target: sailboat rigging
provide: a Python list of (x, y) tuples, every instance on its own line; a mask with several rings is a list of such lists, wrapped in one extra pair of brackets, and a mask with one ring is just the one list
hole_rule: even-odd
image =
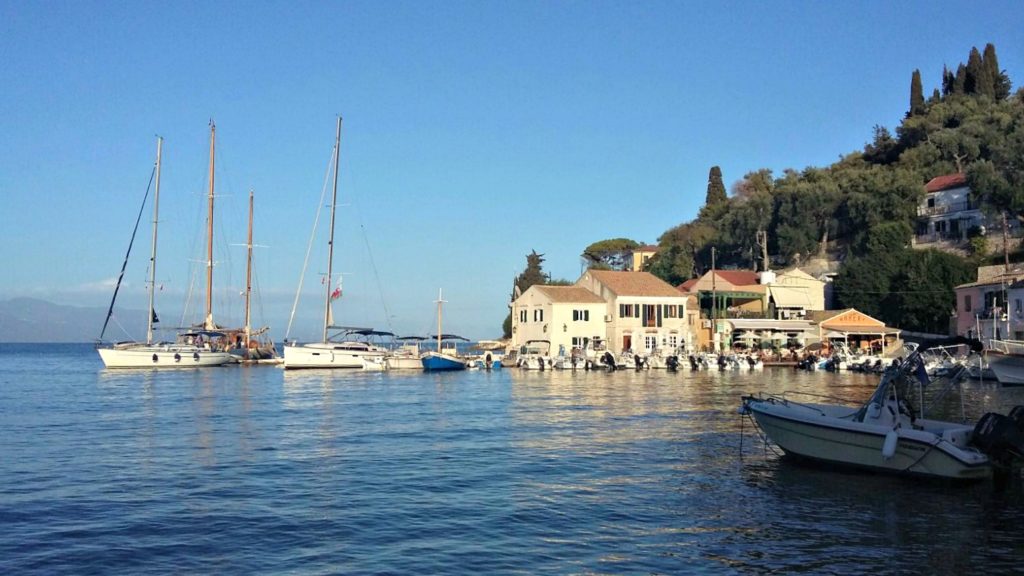
[(334, 325), (331, 307), (332, 300), (341, 295), (333, 286), (333, 265), (338, 181), (342, 119), (339, 115), (337, 122), (336, 135), (333, 153), (333, 184), (330, 225), (328, 245), (327, 271), (325, 287), (322, 338), (320, 342), (301, 344), (293, 341), (284, 347), (284, 365), (285, 369), (308, 368), (341, 368), (375, 370), (383, 370), (385, 366), (385, 356), (387, 351), (366, 341), (354, 341), (334, 342), (330, 340), (330, 329), (341, 329), (344, 334), (365, 333), (368, 329), (348, 328)]
[[(160, 172), (163, 138), (157, 137), (157, 157), (154, 172), (155, 179), (150, 274), (148, 285), (149, 297), (149, 309), (147, 313), (147, 338), (145, 342), (124, 342), (109, 346), (98, 348), (99, 355), (107, 368), (178, 368), (222, 365), (230, 360), (230, 354), (195, 345), (153, 343), (153, 324), (157, 320), (154, 305), (157, 236), (159, 208)], [(117, 294), (142, 212), (141, 208), (126, 257), (101, 335), (101, 341), (112, 313)]]

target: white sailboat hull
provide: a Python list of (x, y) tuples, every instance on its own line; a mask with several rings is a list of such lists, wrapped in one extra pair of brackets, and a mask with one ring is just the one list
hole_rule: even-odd
[(195, 346), (179, 345), (146, 345), (142, 344), (136, 346), (104, 348), (97, 349), (106, 368), (139, 368), (162, 369), (177, 369), (219, 366), (233, 362), (232, 356), (226, 352), (217, 352)]
[(304, 345), (289, 345), (284, 348), (283, 363), (284, 369), (374, 369), (385, 364), (385, 352), (380, 350), (355, 350), (331, 343), (313, 343)]

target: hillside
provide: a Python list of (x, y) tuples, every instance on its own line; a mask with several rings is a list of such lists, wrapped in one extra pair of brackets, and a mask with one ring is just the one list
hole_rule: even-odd
[(659, 237), (659, 250), (647, 269), (674, 285), (711, 269), (711, 251), (715, 249), (717, 268), (765, 269), (804, 265), (812, 258), (842, 262), (834, 284), (839, 307), (853, 307), (901, 328), (944, 333), (954, 301), (953, 286), (971, 279), (974, 268), (988, 257), (982, 242), (966, 257), (932, 251), (912, 251), (911, 245), (926, 182), (937, 176), (963, 171), (972, 190), (972, 200), (990, 214), (1006, 213), (1011, 219), (1024, 216), (1024, 92), (1010, 93), (1010, 77), (999, 68), (994, 46), (988, 44), (983, 53), (972, 48), (967, 63), (942, 71), (940, 86), (925, 100), (919, 70), (912, 73), (908, 112), (894, 135), (886, 128), (875, 126), (873, 141), (828, 167), (808, 167), (800, 171), (789, 169), (778, 177), (766, 169), (750, 171), (726, 194), (720, 169), (711, 167), (706, 201), (696, 220), (670, 228)]
[[(0, 342), (90, 342), (97, 339), (107, 312), (106, 308), (66, 306), (31, 298), (17, 298), (0, 302)], [(145, 312), (141, 310), (115, 310), (116, 317), (125, 330), (134, 336), (142, 338), (145, 334)], [(120, 340), (126, 338), (124, 332), (112, 321), (107, 335), (108, 339)]]

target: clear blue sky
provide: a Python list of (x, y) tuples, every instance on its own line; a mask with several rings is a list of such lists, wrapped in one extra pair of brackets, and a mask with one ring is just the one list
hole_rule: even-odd
[[(577, 279), (582, 249), (594, 241), (621, 236), (652, 244), (666, 229), (694, 218), (704, 199), (709, 167), (720, 165), (728, 187), (749, 171), (826, 165), (870, 141), (875, 124), (894, 128), (907, 108), (911, 72), (920, 68), (927, 94), (939, 84), (942, 67), (966, 60), (970, 48), (992, 42), (1016, 89), (1024, 74), (1024, 8), (1017, 2), (329, 2), (33, 2), (0, 0), (0, 299), (28, 296), (81, 306), (107, 305), (155, 156), (155, 135), (165, 137), (158, 265), (158, 309), (169, 325), (185, 304), (195, 259), (201, 257), (210, 117), (217, 123), (217, 251), (215, 315), (221, 323), (240, 323), (244, 260), (245, 215), (248, 190), (256, 193), (258, 317), (283, 339), (333, 144), (335, 115), (344, 115), (336, 270), (344, 273), (344, 296), (335, 311), (339, 322), (423, 335), (433, 330), (437, 290), (445, 289), (445, 330), (476, 339), (498, 337), (513, 279), (532, 249), (545, 254), (545, 270), (556, 278)], [(292, 338), (317, 337), (325, 241), (317, 239)], [(123, 293), (125, 306), (144, 308), (149, 208)]]

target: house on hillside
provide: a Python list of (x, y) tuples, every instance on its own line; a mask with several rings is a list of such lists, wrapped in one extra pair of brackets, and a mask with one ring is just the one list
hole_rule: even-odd
[[(966, 243), (972, 230), (1000, 242), (1003, 231), (1001, 218), (997, 220), (984, 213), (978, 203), (971, 199), (971, 190), (963, 173), (955, 173), (935, 177), (925, 184), (925, 195), (917, 209), (918, 220), (913, 241), (914, 246), (920, 248), (930, 248), (940, 244), (955, 246)], [(1015, 238), (1020, 235), (1020, 225), (1012, 219), (1007, 222), (1007, 234)]]
[(647, 263), (658, 251), (658, 246), (654, 245), (643, 245), (634, 249), (631, 255), (630, 266), (630, 270), (635, 272), (639, 271), (643, 271)]
[(1024, 339), (1024, 268), (1012, 268), (1008, 270), (1002, 265), (978, 267), (976, 281), (956, 286), (955, 333), (959, 335), (981, 340), (1010, 338), (1015, 339)]

